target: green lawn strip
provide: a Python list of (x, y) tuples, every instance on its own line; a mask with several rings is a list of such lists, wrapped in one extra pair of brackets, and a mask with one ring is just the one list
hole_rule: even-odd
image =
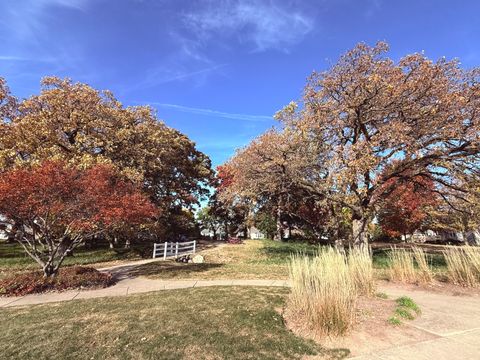
[(132, 271), (133, 275), (165, 279), (195, 279), (199, 280), (218, 279), (288, 279), (288, 260), (293, 253), (313, 254), (319, 248), (317, 246), (299, 242), (277, 242), (270, 240), (247, 240), (241, 245), (226, 245), (220, 248), (212, 249), (201, 252), (205, 259), (205, 264), (191, 264), (177, 263), (172, 260), (152, 263), (139, 266)]
[(299, 359), (306, 355), (322, 354), (332, 358), (342, 358), (349, 353), (344, 350), (326, 350), (313, 342), (296, 336), (286, 328), (279, 311), (284, 305), (288, 290), (278, 288), (216, 287), (210, 288), (184, 289), (114, 298), (81, 300), (63, 303), (0, 310), (3, 326), (0, 338), (3, 359), (17, 358), (28, 359), (220, 359)]
[[(0, 242), (0, 276), (7, 276), (13, 273), (29, 270), (38, 270), (39, 268), (38, 264), (26, 254), (20, 244), (12, 243)], [(74, 255), (65, 259), (64, 261), (64, 265), (83, 265), (129, 259), (140, 259), (140, 257), (136, 251), (130, 251), (118, 252), (108, 249), (97, 249), (91, 250), (83, 247), (80, 247), (74, 251)]]

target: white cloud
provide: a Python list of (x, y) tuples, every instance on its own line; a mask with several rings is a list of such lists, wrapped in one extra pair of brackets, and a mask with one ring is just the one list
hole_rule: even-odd
[(264, 122), (273, 120), (273, 116), (261, 115), (255, 115), (236, 113), (232, 113), (224, 112), (216, 110), (200, 108), (190, 107), (180, 105), (154, 102), (150, 102), (150, 104), (160, 107), (173, 109), (178, 111), (190, 113), (200, 115), (210, 116), (223, 118), (240, 120), (247, 121), (260, 122)]
[(188, 13), (184, 16), (184, 22), (187, 27), (202, 40), (206, 41), (215, 36), (234, 36), (242, 43), (253, 43), (255, 50), (260, 51), (271, 49), (276, 49), (287, 51), (289, 47), (301, 41), (307, 34), (313, 30), (314, 24), (313, 19), (301, 12), (288, 6), (275, 5), (271, 2), (259, 1), (243, 1), (237, 0), (215, 1), (205, 1), (199, 10)]

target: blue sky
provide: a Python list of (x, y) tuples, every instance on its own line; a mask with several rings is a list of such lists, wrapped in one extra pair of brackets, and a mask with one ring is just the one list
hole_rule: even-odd
[(312, 71), (326, 69), (345, 51), (362, 41), (372, 44), (381, 39), (391, 44), (390, 56), (396, 59), (408, 53), (423, 51), (431, 58), (459, 57), (464, 67), (480, 66), (480, 1), (429, 1), (343, 0), (291, 1), (217, 0), (213, 1), (173, 0), (0, 0), (0, 75), (6, 78), (13, 92), (21, 98), (38, 92), (40, 78), (47, 75), (56, 75), (87, 83), (99, 89), (110, 89), (126, 105), (149, 104), (157, 109), (159, 118), (190, 136), (202, 151), (210, 155), (215, 166), (222, 163), (238, 148), (246, 144), (254, 137), (275, 124), (272, 115), (290, 101), (299, 98), (306, 78)]

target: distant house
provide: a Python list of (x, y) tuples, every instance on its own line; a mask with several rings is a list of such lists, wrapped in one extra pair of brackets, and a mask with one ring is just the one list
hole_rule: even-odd
[(249, 235), (250, 239), (265, 239), (265, 234), (264, 234), (258, 229), (256, 227), (252, 226), (249, 230)]
[(7, 240), (8, 238), (7, 232), (6, 231), (11, 229), (11, 224), (7, 222), (6, 221), (5, 216), (4, 218), (1, 214), (0, 217), (0, 240)]
[[(247, 230), (247, 234), (246, 235), (244, 230), (240, 231), (238, 231), (235, 235), (236, 237), (253, 239), (255, 240), (260, 239), (264, 239), (267, 237), (260, 230), (253, 226)], [(208, 237), (212, 239), (213, 239), (214, 235), (213, 231), (210, 229), (202, 229), (200, 233), (202, 237)], [(223, 238), (225, 234), (224, 231), (223, 227), (220, 226), (216, 231), (216, 235), (217, 239), (219, 239)]]
[(447, 231), (449, 230), (439, 231), (427, 230), (423, 232), (419, 231), (415, 231), (411, 236), (402, 236), (402, 240), (414, 242), (452, 242), (467, 243), (471, 245), (480, 245), (480, 231), (470, 231), (465, 234), (461, 232), (455, 231)]

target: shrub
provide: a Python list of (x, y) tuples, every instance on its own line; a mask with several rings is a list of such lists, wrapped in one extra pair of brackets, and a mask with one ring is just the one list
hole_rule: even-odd
[(289, 263), (289, 270), (292, 287), (290, 302), (293, 311), (306, 320), (315, 329), (326, 335), (342, 335), (350, 328), (355, 318), (355, 307), (357, 295), (357, 287), (344, 252), (330, 248), (320, 250), (316, 257), (311, 258), (297, 254), (292, 257)]
[(471, 287), (477, 286), (480, 282), (480, 249), (468, 246), (463, 247), (450, 247), (443, 252), (447, 266), (447, 276), (450, 281), (456, 284)]
[(29, 294), (46, 292), (47, 291), (60, 291), (69, 289), (88, 288), (103, 288), (114, 284), (111, 274), (100, 272), (93, 268), (76, 266), (61, 269), (56, 277), (45, 278), (42, 273), (38, 271), (25, 273), (0, 280), (0, 295), (15, 296), (21, 296)]
[(230, 237), (227, 239), (227, 243), (232, 244), (241, 244), (243, 243), (242, 239), (241, 239), (237, 237)]

